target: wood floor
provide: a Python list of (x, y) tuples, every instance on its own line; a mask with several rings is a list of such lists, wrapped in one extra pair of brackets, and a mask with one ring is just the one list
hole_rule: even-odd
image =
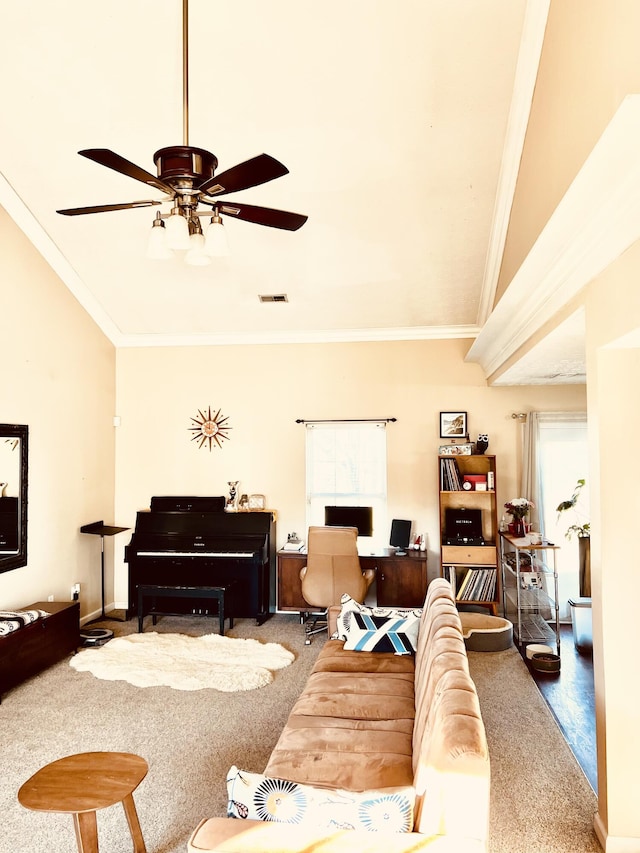
[(542, 694), (555, 717), (563, 734), (593, 789), (597, 794), (597, 773), (595, 727), (595, 703), (592, 655), (587, 652), (579, 651), (574, 644), (571, 625), (561, 625), (561, 665), (560, 674), (547, 676), (528, 667)]

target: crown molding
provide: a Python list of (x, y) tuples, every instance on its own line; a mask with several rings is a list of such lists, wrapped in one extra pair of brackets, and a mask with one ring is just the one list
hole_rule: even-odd
[(466, 360), (480, 364), (487, 378), (494, 373), (547, 322), (585, 286), (640, 237), (640, 95), (629, 95), (624, 99), (549, 220), (467, 354)]
[(62, 253), (1, 171), (0, 174), (0, 203), (36, 249), (110, 341), (114, 344), (120, 333), (119, 329), (85, 285), (75, 270)]
[(114, 342), (117, 348), (252, 345), (297, 344), (374, 342), (453, 339), (466, 339), (475, 338), (480, 331), (479, 327), (470, 325), (461, 326), (435, 326), (359, 329), (291, 331), (268, 331), (241, 333), (229, 333), (194, 335), (119, 335)]

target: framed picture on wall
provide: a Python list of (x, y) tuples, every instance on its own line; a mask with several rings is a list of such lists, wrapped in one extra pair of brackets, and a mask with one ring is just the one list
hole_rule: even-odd
[(457, 412), (440, 412), (440, 438), (466, 438), (468, 432), (467, 425), (467, 412), (455, 411)]

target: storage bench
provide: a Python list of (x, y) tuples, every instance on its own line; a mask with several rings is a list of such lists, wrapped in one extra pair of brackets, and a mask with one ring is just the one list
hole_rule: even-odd
[(55, 663), (76, 650), (79, 644), (79, 631), (80, 611), (79, 602), (37, 602), (19, 610), (43, 610), (49, 614), (0, 638), (0, 702), (3, 693)]

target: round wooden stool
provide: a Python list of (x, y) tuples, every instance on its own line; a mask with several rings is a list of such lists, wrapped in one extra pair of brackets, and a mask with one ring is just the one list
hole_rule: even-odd
[(68, 756), (44, 766), (22, 785), (18, 793), (18, 801), (26, 808), (39, 811), (72, 813), (79, 853), (98, 853), (98, 843), (96, 810), (122, 802), (134, 845), (134, 853), (147, 853), (132, 794), (148, 772), (147, 762), (135, 754), (114, 752), (90, 752)]

